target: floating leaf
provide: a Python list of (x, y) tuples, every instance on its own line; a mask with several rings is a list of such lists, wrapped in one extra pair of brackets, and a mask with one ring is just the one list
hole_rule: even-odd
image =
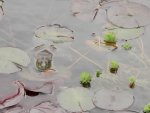
[(125, 4), (123, 5), (114, 6), (109, 9), (108, 9), (107, 13), (109, 21), (116, 26), (126, 28), (134, 28), (144, 26), (150, 24), (150, 8), (149, 8), (144, 5), (132, 2), (127, 2), (125, 6)]
[(28, 66), (29, 62), (30, 64), (30, 59), (28, 55), (23, 51), (17, 48), (7, 47), (3, 47), (1, 48), (0, 49), (0, 73), (4, 73), (8, 74), (20, 71), (21, 69), (20, 65), (21, 66)]
[(55, 43), (58, 43), (71, 42), (74, 40), (73, 31), (69, 29), (66, 27), (56, 24), (52, 25), (43, 26), (41, 27), (36, 30), (34, 35), (33, 40), (34, 41), (38, 43), (43, 42), (47, 42), (47, 41)]
[(116, 113), (139, 113), (137, 112), (132, 111), (134, 112), (131, 111), (120, 111), (118, 112), (113, 112)]
[(137, 38), (144, 34), (144, 28), (143, 27), (128, 29), (116, 27), (112, 25), (108, 25), (110, 26), (105, 26), (106, 31), (105, 29), (104, 33), (105, 35), (105, 31), (106, 32), (110, 31), (108, 32), (114, 32), (116, 35), (117, 39), (121, 39), (119, 40), (124, 39), (125, 40)]
[(93, 101), (96, 106), (103, 109), (112, 110), (121, 110), (125, 109), (129, 107), (133, 104), (134, 100), (133, 96), (130, 94), (129, 94), (126, 92), (118, 90), (103, 90), (105, 89), (101, 90), (96, 93), (94, 98)]
[(94, 108), (94, 106), (92, 102), (93, 93), (91, 92), (87, 89), (79, 87), (75, 87), (77, 88), (70, 88), (66, 89), (60, 93), (57, 97), (58, 102), (60, 105), (61, 106), (65, 109), (71, 112), (79, 112), (86, 111), (90, 110)]
[(30, 113), (66, 113), (66, 111), (61, 108), (62, 107), (57, 106), (50, 102), (44, 102), (34, 107), (30, 110)]
[(123, 2), (124, 0), (121, 1), (117, 0), (73, 0), (72, 3), (72, 12), (74, 16), (81, 20), (85, 21), (89, 21), (91, 22), (95, 20), (101, 21), (103, 16), (104, 16), (105, 12), (105, 10), (112, 6), (117, 5)]
[(21, 106), (17, 106), (12, 108), (7, 109), (4, 113), (27, 113), (23, 110), (25, 109)]
[(53, 93), (53, 91), (58, 89), (63, 83), (63, 78), (58, 76), (57, 74), (52, 72), (38, 73), (31, 71), (23, 70), (25, 71), (20, 72), (19, 75), (20, 79), (19, 79), (24, 85), (26, 90), (36, 92), (48, 93), (49, 94)]
[[(0, 108), (1, 109), (12, 106), (17, 104), (23, 99), (25, 92), (24, 93), (24, 88), (22, 84), (19, 82), (17, 81), (13, 84), (9, 84), (9, 86), (7, 85), (7, 88), (6, 88), (6, 83), (5, 86), (3, 86), (1, 85), (2, 88), (1, 89), (2, 91), (5, 87), (5, 95), (2, 95), (1, 93)], [(6, 90), (8, 88), (8, 90), (16, 89), (12, 91), (10, 92), (9, 90), (9, 94), (8, 91), (6, 94)], [(5, 81), (3, 82), (6, 82), (8, 84), (9, 83)]]

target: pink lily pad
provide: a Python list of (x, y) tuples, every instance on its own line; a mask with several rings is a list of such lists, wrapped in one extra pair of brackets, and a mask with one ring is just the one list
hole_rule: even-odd
[(26, 113), (24, 108), (21, 106), (16, 106), (11, 108), (10, 108), (4, 111), (4, 113)]
[(13, 84), (6, 80), (2, 81), (1, 82), (1, 86), (0, 84), (1, 89), (0, 102), (0, 109), (2, 109), (8, 107), (13, 106), (19, 103), (24, 97), (25, 91), (24, 92), (24, 87), (21, 83), (17, 81), (13, 83)]
[(44, 102), (34, 107), (30, 110), (30, 113), (67, 113), (65, 110), (58, 106), (53, 104), (54, 103), (48, 102)]
[(63, 80), (64, 82), (63, 78), (59, 77), (58, 77), (56, 73), (46, 72), (48, 73), (37, 73), (30, 71), (23, 71), (19, 73), (20, 78), (19, 80), (23, 83), (26, 90), (36, 92), (51, 94), (56, 90), (59, 89), (60, 86), (63, 85)]

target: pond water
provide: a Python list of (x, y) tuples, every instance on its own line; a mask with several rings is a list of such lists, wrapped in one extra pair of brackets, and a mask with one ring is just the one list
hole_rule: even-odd
[[(1, 19), (0, 24), (0, 113), (143, 113), (144, 106), (150, 102), (150, 75), (150, 58), (149, 40), (150, 32), (150, 0), (29, 0), (5, 0), (1, 6), (3, 10), (0, 11), (0, 15)], [(80, 76), (82, 72), (86, 72), (90, 73), (91, 79), (89, 88), (83, 88)], [(110, 33), (114, 33), (115, 37), (117, 37), (115, 44), (108, 42), (103, 38)], [(118, 70), (113, 73), (110, 72), (110, 67), (111, 61), (118, 62)], [(99, 78), (95, 76), (98, 69), (102, 73)], [(122, 46), (126, 43), (128, 43), (130, 47), (126, 49)]]

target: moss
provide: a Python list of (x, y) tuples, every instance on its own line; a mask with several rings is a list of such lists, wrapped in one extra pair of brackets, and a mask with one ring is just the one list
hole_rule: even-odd
[(132, 49), (132, 45), (128, 42), (126, 42), (123, 44), (123, 48), (126, 50), (128, 50)]
[(104, 36), (104, 41), (107, 43), (114, 43), (114, 45), (117, 41), (116, 34), (113, 32), (107, 32)]
[(90, 83), (92, 79), (92, 77), (90, 73), (86, 72), (82, 72), (80, 75), (80, 85), (81, 83), (83, 87), (90, 87)]
[(96, 77), (101, 77), (99, 76), (103, 73), (101, 71), (97, 70), (96, 73)]
[(143, 113), (150, 113), (150, 103), (146, 105), (144, 107)]
[(135, 76), (131, 76), (130, 78), (129, 76), (129, 86), (130, 88), (134, 88), (136, 83), (136, 77)]
[(119, 67), (119, 63), (117, 61), (113, 60), (110, 62), (110, 72), (113, 73), (117, 73)]

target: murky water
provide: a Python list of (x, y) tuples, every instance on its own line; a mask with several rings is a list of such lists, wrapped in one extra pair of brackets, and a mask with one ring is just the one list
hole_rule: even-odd
[[(25, 86), (26, 88), (36, 92), (43, 92), (38, 95), (33, 97), (28, 96), (20, 101), (16, 106), (21, 106), (25, 109), (21, 113), (29, 112), (29, 109), (45, 101), (50, 101), (53, 103), (58, 104), (56, 100), (56, 95), (60, 92), (67, 87), (75, 87), (80, 86), (80, 73), (86, 71), (90, 72), (93, 77), (90, 90), (94, 93), (102, 89), (117, 89), (125, 91), (129, 93), (134, 96), (134, 103), (128, 108), (123, 111), (131, 110), (132, 111), (141, 112), (146, 104), (150, 102), (150, 92), (149, 83), (150, 79), (149, 74), (150, 70), (150, 52), (149, 47), (150, 25), (142, 26), (144, 30), (144, 34), (135, 39), (129, 40), (132, 45), (132, 50), (126, 51), (122, 48), (123, 40), (119, 39), (117, 43), (118, 49), (112, 51), (106, 47), (102, 47), (94, 46), (87, 44), (87, 40), (93, 40), (95, 36), (92, 36), (92, 33), (102, 37), (104, 30), (104, 26), (108, 25), (107, 16), (104, 10), (100, 11), (101, 13), (97, 15), (96, 19), (92, 22), (87, 20), (89, 19), (88, 16), (82, 17), (83, 16), (77, 17), (72, 15), (72, 4), (71, 0), (5, 0), (3, 5), (4, 15), (0, 23), (0, 46), (3, 47), (9, 46), (19, 48), (27, 53), (31, 59), (31, 63), (21, 71), (11, 74), (0, 74), (0, 80), (3, 88), (0, 91), (0, 99), (7, 93), (7, 95), (11, 95), (15, 89), (14, 87), (10, 88), (12, 83), (17, 80), (21, 81)], [(61, 43), (52, 43), (56, 47), (56, 51), (53, 54), (52, 64), (52, 68), (58, 72), (56, 73), (40, 73), (36, 72), (35, 67), (35, 55), (37, 53), (33, 50), (35, 47), (40, 45), (33, 41), (34, 34), (38, 27), (56, 24), (63, 26), (65, 26), (73, 31), (74, 40), (69, 42)], [(109, 67), (108, 65), (111, 60), (117, 60), (120, 66), (117, 74), (111, 74), (109, 71)], [(137, 78), (137, 83), (134, 89), (130, 89), (128, 86), (128, 78), (134, 74)], [(96, 107), (88, 112), (93, 113), (118, 113), (115, 111), (111, 111), (100, 109)], [(145, 5), (150, 8), (150, 0), (129, 0), (130, 2), (134, 2)], [(104, 76), (107, 76), (104, 79), (96, 78), (95, 74), (97, 70), (101, 70)], [(46, 94), (51, 92), (52, 88), (51, 83), (48, 82), (53, 80), (56, 85), (54, 89), (51, 94)], [(51, 43), (48, 42), (43, 47), (47, 49)], [(0, 112), (5, 112), (7, 108), (0, 110)], [(19, 113), (21, 112), (15, 111), (11, 113)], [(117, 2), (111, 5), (116, 6)], [(43, 86), (43, 83), (45, 86), (41, 89), (39, 88)], [(4, 85), (7, 83), (3, 81), (7, 81), (8, 85)], [(58, 113), (65, 113), (63, 112), (55, 112)], [(45, 78), (39, 77), (44, 76)], [(50, 84), (45, 84), (45, 82)], [(40, 113), (45, 113), (41, 111)], [(123, 0), (118, 1), (122, 2)], [(16, 107), (15, 105), (12, 107)]]

